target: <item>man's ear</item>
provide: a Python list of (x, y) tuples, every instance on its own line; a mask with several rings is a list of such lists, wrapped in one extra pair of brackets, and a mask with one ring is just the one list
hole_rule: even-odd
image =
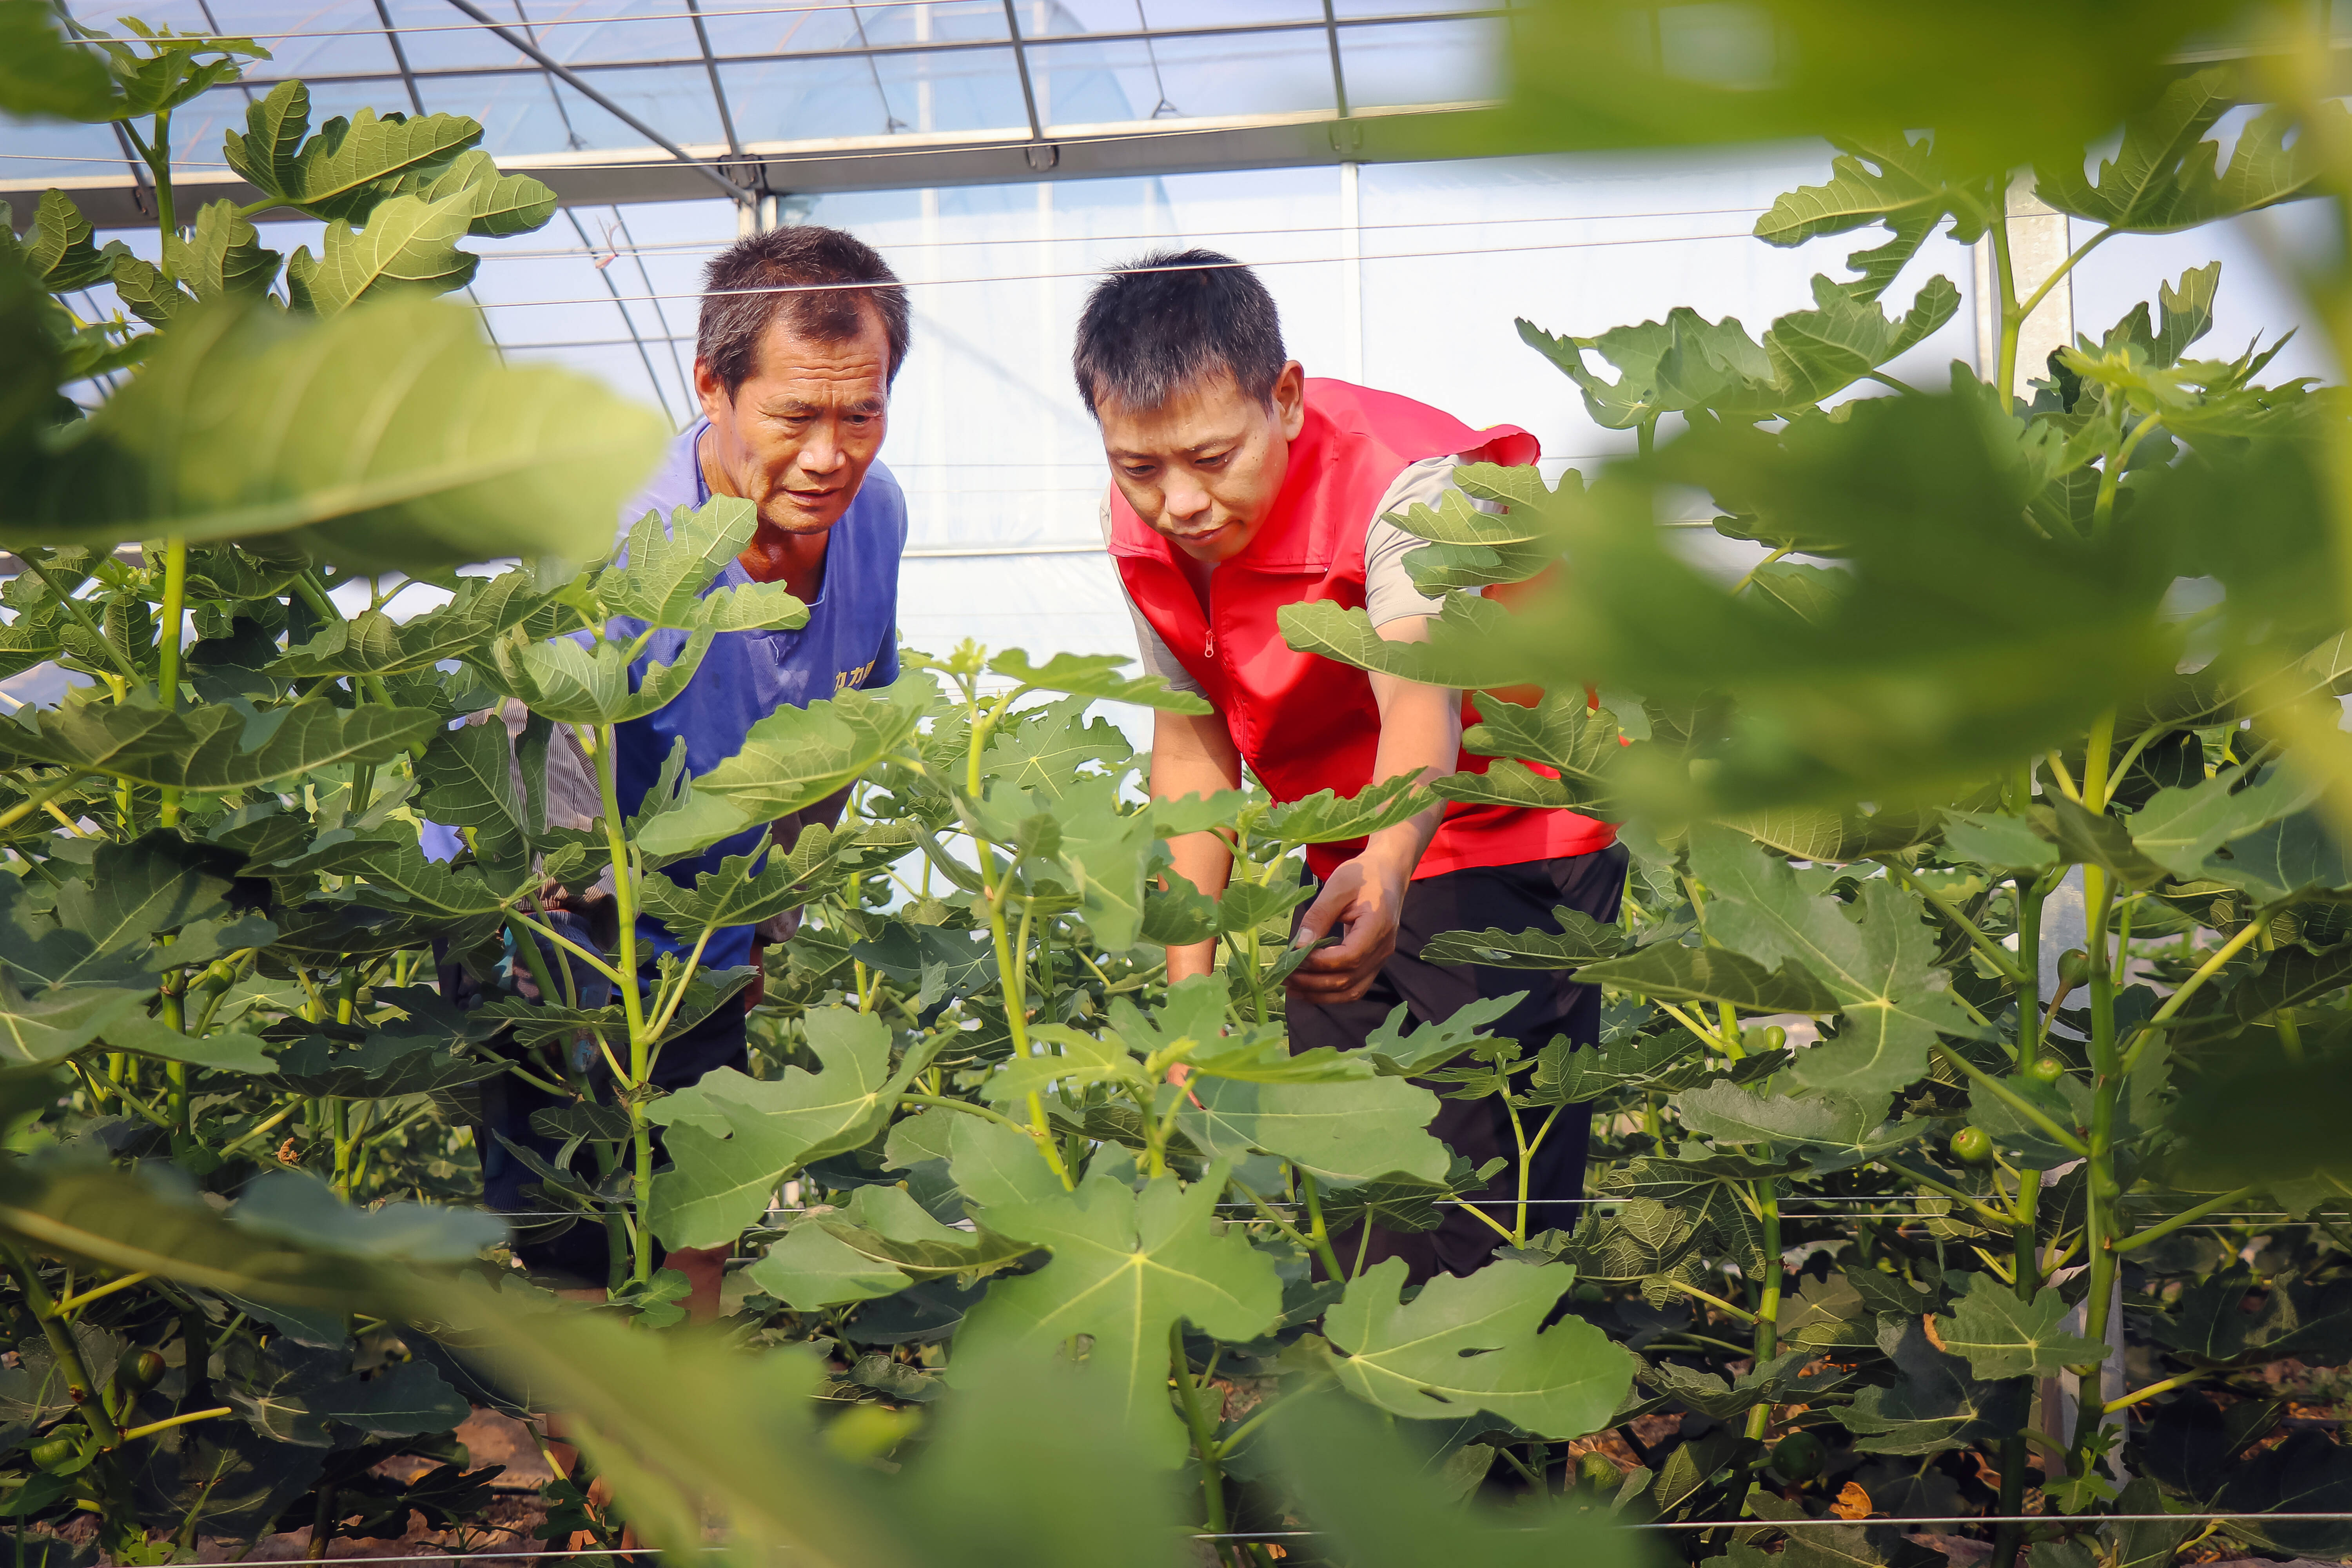
[(1275, 384), (1270, 400), (1285, 440), (1297, 440), (1303, 429), (1305, 414), (1304, 402), (1304, 373), (1300, 363), (1294, 360), (1286, 363)]
[(715, 421), (724, 413), (731, 411), (732, 398), (724, 384), (701, 357), (698, 357), (693, 363), (693, 379), (696, 393), (705, 416)]

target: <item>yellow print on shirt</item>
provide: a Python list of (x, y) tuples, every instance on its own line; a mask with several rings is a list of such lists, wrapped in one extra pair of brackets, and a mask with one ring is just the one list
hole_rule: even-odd
[(852, 687), (862, 687), (866, 679), (874, 669), (878, 659), (868, 661), (856, 668), (836, 674), (835, 690), (836, 695), (845, 689)]

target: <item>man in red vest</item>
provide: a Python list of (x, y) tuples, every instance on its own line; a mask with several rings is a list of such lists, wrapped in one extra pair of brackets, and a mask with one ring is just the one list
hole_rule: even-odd
[[(1101, 512), (1106, 542), (1132, 606), (1144, 668), (1214, 705), (1208, 716), (1156, 715), (1150, 789), (1166, 799), (1239, 787), (1244, 763), (1277, 801), (1330, 788), (1346, 796), (1402, 773), (1427, 779), (1486, 763), (1461, 751), (1463, 694), (1373, 674), (1288, 648), (1276, 621), (1282, 605), (1320, 599), (1364, 609), (1385, 639), (1423, 640), (1440, 603), (1414, 587), (1402, 559), (1422, 542), (1384, 518), (1442, 498), (1458, 461), (1533, 464), (1538, 443), (1515, 426), (1474, 430), (1438, 410), (1391, 394), (1306, 375), (1286, 354), (1274, 300), (1246, 267), (1199, 249), (1151, 256), (1105, 279), (1087, 300), (1073, 355), (1078, 388), (1101, 427), (1112, 479)], [(1402, 1002), (1423, 1022), (1443, 1019), (1475, 998), (1528, 992), (1494, 1031), (1535, 1049), (1562, 1033), (1583, 1044), (1598, 1037), (1599, 988), (1568, 984), (1560, 973), (1431, 963), (1418, 956), (1430, 937), (1456, 929), (1559, 930), (1558, 905), (1613, 921), (1623, 888), (1625, 858), (1608, 825), (1568, 812), (1443, 804), (1360, 842), (1313, 847), (1307, 859), (1320, 889), (1296, 921), (1297, 942), (1344, 938), (1309, 957), (1289, 981), (1286, 1014), (1293, 1049), (1357, 1047)], [(1404, 1257), (1415, 1279), (1482, 1267), (1500, 1237), (1475, 1215), (1455, 1207), (1435, 1233), (1374, 1235), (1370, 1258)], [(1475, 1165), (1518, 1152), (1506, 1112), (1493, 1098), (1444, 1101), (1432, 1131)], [(1535, 1151), (1530, 1195), (1553, 1200), (1580, 1197), (1590, 1120), (1571, 1106), (1554, 1121)], [(1176, 871), (1213, 897), (1225, 886), (1231, 861), (1223, 840), (1204, 832), (1171, 843)], [(1213, 968), (1214, 944), (1169, 949), (1171, 984)], [(1573, 1226), (1573, 1207), (1538, 1208), (1534, 1226)], [(1479, 1196), (1493, 1202), (1517, 1195), (1512, 1168)]]

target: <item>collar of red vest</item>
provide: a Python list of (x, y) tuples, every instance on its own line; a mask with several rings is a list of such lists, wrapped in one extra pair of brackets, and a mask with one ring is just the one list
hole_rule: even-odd
[[(1244, 552), (1227, 563), (1248, 570), (1278, 573), (1319, 570), (1331, 563), (1347, 535), (1367, 526), (1371, 510), (1406, 466), (1435, 456), (1456, 454), (1508, 466), (1533, 464), (1539, 453), (1539, 442), (1527, 431), (1510, 425), (1475, 430), (1443, 412), (1402, 396), (1321, 377), (1306, 381), (1305, 418), (1300, 436), (1290, 444), (1286, 476), (1266, 523)], [(1143, 522), (1114, 482), (1110, 491), (1113, 554), (1173, 562), (1173, 543)]]

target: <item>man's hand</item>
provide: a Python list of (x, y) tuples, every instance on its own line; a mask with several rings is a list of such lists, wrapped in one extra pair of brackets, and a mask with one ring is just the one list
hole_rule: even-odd
[(1328, 1005), (1351, 1002), (1365, 995), (1395, 946), (1411, 867), (1369, 849), (1339, 866), (1304, 915), (1293, 944), (1300, 947), (1318, 942), (1339, 927), (1345, 927), (1344, 940), (1308, 956), (1286, 981), (1289, 992), (1297, 1000)]
[[(1406, 889), (1442, 818), (1443, 803), (1433, 804), (1415, 816), (1370, 837), (1362, 852), (1336, 869), (1301, 921), (1294, 945), (1307, 945), (1344, 926), (1344, 940), (1307, 958), (1287, 981), (1288, 993), (1298, 1001), (1329, 1005), (1354, 1001), (1366, 994), (1395, 947)], [(1423, 783), (1454, 771), (1460, 752), (1460, 693), (1374, 672), (1370, 679), (1382, 723), (1372, 776), (1376, 781), (1409, 773)], [(1426, 641), (1429, 616), (1408, 616), (1382, 625), (1377, 631), (1385, 641)]]

